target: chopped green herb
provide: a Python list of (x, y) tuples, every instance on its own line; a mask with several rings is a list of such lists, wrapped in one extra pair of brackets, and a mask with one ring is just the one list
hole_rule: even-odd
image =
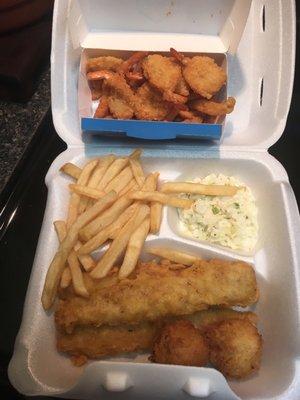
[(214, 206), (212, 206), (212, 211), (215, 216), (217, 214), (221, 211), (220, 210), (218, 207)]
[(235, 202), (234, 204), (237, 209), (241, 207), (240, 206), (239, 203), (237, 203)]

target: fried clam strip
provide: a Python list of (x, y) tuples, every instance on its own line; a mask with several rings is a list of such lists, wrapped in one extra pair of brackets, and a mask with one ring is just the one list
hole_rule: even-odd
[[(75, 251), (72, 249), (67, 259), (69, 269), (71, 273), (74, 290), (77, 295), (85, 297), (89, 297), (89, 294), (85, 286), (83, 279), (82, 270), (81, 272), (80, 264)], [(67, 234), (66, 223), (63, 221), (55, 221), (54, 224), (60, 243), (64, 240)]]
[(187, 193), (203, 195), (218, 196), (233, 196), (242, 188), (228, 185), (206, 185), (197, 183), (187, 182), (165, 182), (161, 187), (160, 191), (167, 194), (172, 193)]
[[(239, 306), (245, 307), (257, 302), (258, 294), (255, 273), (251, 265), (240, 261), (233, 262), (223, 260), (213, 259), (209, 261), (201, 260), (197, 265), (177, 270), (172, 270), (166, 267), (162, 267), (154, 262), (139, 265), (133, 275), (118, 282), (113, 281), (111, 285), (99, 286), (100, 281), (91, 281), (88, 289), (90, 293), (90, 301), (73, 296), (67, 298), (60, 302), (56, 315), (56, 322), (59, 328), (66, 332), (72, 332), (76, 325), (94, 325), (92, 326), (127, 324), (137, 324), (143, 321), (152, 321), (160, 318), (190, 314), (207, 308), (214, 305), (221, 305), (225, 307)], [(101, 272), (105, 268), (107, 259), (110, 261), (110, 257), (102, 258)], [(99, 277), (98, 272), (95, 268), (90, 274), (94, 278)]]
[(209, 100), (200, 99), (190, 102), (190, 106), (192, 109), (207, 115), (213, 116), (217, 116), (231, 113), (234, 109), (235, 104), (236, 102), (234, 98), (233, 97), (229, 97), (226, 101), (221, 102), (207, 101)]
[(80, 215), (68, 231), (65, 239), (61, 242), (57, 251), (48, 269), (45, 280), (42, 296), (42, 303), (45, 310), (50, 309), (54, 302), (58, 286), (65, 264), (70, 253), (78, 239), (78, 231), (82, 228), (99, 214), (111, 205), (117, 198), (117, 194), (114, 192), (109, 192), (106, 196), (99, 200), (89, 209)]
[[(153, 342), (163, 323), (157, 320), (155, 323), (146, 322), (136, 325), (103, 326), (98, 328), (89, 326), (77, 326), (72, 334), (67, 334), (59, 330), (57, 333), (57, 347), (59, 351), (64, 352), (79, 357), (83, 355), (91, 359), (103, 358), (103, 357), (116, 355), (122, 353), (132, 352), (142, 350), (151, 350)], [(235, 319), (236, 320), (246, 320), (256, 325), (257, 318), (255, 314), (251, 312), (240, 312), (227, 309), (212, 309), (214, 310), (201, 311), (183, 318), (189, 319), (196, 327), (201, 329), (206, 328), (213, 323)]]
[[(80, 202), (81, 196), (77, 193), (72, 193), (70, 199), (68, 212), (67, 223), (67, 228), (69, 229), (71, 225), (75, 222), (77, 218), (79, 213)], [(89, 162), (83, 167), (83, 168), (77, 181), (77, 184), (82, 185), (86, 185), (92, 172), (97, 165), (98, 164), (98, 160), (93, 160)]]

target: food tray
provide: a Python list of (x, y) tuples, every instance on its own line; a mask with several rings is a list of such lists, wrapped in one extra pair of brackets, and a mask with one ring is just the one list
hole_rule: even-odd
[[(47, 174), (48, 199), (44, 220), (25, 304), (22, 325), (16, 341), (15, 351), (9, 367), (9, 379), (19, 391), (28, 395), (40, 394), (79, 399), (107, 398), (186, 398), (187, 394), (198, 397), (214, 399), (265, 399), (269, 398), (296, 399), (300, 389), (298, 374), (299, 338), (299, 259), (300, 255), (299, 236), (299, 213), (285, 170), (266, 150), (281, 134), (285, 124), (291, 94), (294, 53), (287, 50), (287, 43), (294, 43), (294, 1), (265, 3), (253, 0), (245, 30), (235, 57), (228, 62), (235, 79), (228, 83), (240, 107), (226, 121), (224, 133), (220, 146), (208, 145), (196, 146), (190, 141), (165, 142), (161, 144), (148, 143), (144, 148), (142, 160), (146, 171), (160, 170), (162, 179), (176, 180), (181, 175), (187, 178), (191, 175), (203, 177), (209, 173), (217, 172), (235, 176), (250, 186), (257, 200), (260, 226), (260, 239), (254, 255), (241, 255), (229, 250), (183, 238), (176, 234), (176, 220), (165, 207), (161, 231), (159, 237), (149, 236), (148, 242), (160, 241), (209, 258), (242, 259), (255, 265), (260, 291), (260, 299), (255, 309), (260, 322), (259, 328), (264, 338), (264, 348), (262, 366), (259, 373), (245, 381), (228, 383), (220, 373), (213, 369), (149, 364), (145, 353), (91, 362), (81, 368), (72, 367), (68, 358), (56, 352), (53, 315), (43, 312), (40, 298), (46, 270), (58, 244), (51, 221), (65, 216), (66, 181), (57, 171), (66, 161), (82, 165), (86, 159), (108, 153), (127, 154), (138, 144), (125, 140), (88, 140), (81, 134), (76, 101), (76, 86), (80, 53), (71, 43), (66, 25), (62, 23), (68, 14), (69, 4), (57, 0), (54, 16), (52, 59), (52, 102), (54, 123), (58, 133), (68, 145), (68, 149), (54, 161)], [(272, 62), (269, 70), (263, 58), (265, 53)], [(276, 39), (280, 46), (269, 46)], [(88, 3), (92, 10), (95, 1)], [(261, 24), (263, 14), (265, 32)]]

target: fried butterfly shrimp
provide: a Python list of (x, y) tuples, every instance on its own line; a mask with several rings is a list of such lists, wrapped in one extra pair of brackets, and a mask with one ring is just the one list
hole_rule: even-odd
[(105, 80), (105, 90), (108, 97), (108, 103), (111, 114), (116, 118), (121, 119), (125, 119), (132, 118), (135, 101), (134, 94), (132, 90), (124, 78), (120, 75), (116, 73), (109, 71), (104, 70), (102, 71), (89, 72), (87, 76), (89, 80)]
[(213, 95), (219, 91), (222, 86), (226, 83), (227, 77), (225, 72), (215, 62), (211, 57), (203, 56), (195, 56), (191, 58), (186, 57), (178, 52), (173, 48), (170, 48), (170, 52), (173, 58), (175, 58), (182, 66), (182, 70), (183, 76), (185, 80), (192, 90), (198, 94), (208, 99), (210, 99)]
[(92, 58), (87, 61), (86, 67), (86, 71), (88, 72), (102, 70), (109, 70), (114, 71), (116, 72), (118, 68), (122, 65), (124, 61), (120, 58), (115, 57), (111, 56), (99, 56), (101, 57)]
[(212, 58), (204, 56), (196, 56), (188, 60), (187, 62), (183, 67), (183, 75), (185, 79), (188, 84), (195, 92), (208, 99), (209, 99), (216, 93), (217, 93), (226, 82), (227, 79), (226, 74), (215, 62)]
[(144, 83), (136, 92), (135, 113), (137, 119), (146, 120), (153, 120), (157, 121), (164, 120), (167, 115), (169, 111), (169, 107), (167, 103), (163, 99), (160, 92), (153, 88), (148, 83)]
[(183, 77), (183, 75), (179, 80), (175, 89), (175, 93), (182, 96), (189, 96), (189, 88)]
[(109, 113), (108, 100), (106, 96), (102, 96), (102, 97), (96, 110), (94, 116), (94, 118), (102, 118), (106, 117)]
[(132, 108), (122, 99), (116, 96), (112, 95), (111, 95), (109, 96), (108, 97), (108, 106), (110, 111), (114, 118), (121, 119), (130, 119), (132, 118), (134, 113)]
[(90, 80), (89, 85), (91, 92), (92, 100), (98, 100), (102, 95), (102, 81), (91, 81)]
[(189, 110), (179, 110), (179, 112), (178, 112), (181, 118), (183, 118), (184, 122), (188, 123), (190, 122), (197, 123), (201, 123), (203, 122), (203, 118), (199, 115)]
[(166, 92), (170, 94), (174, 92), (178, 83), (181, 78), (181, 67), (177, 64), (168, 58), (157, 54), (153, 54), (148, 56), (143, 60), (142, 65), (145, 77), (151, 85), (163, 93)]
[(214, 116), (222, 115), (231, 113), (233, 110), (236, 102), (234, 98), (233, 97), (229, 97), (226, 101), (222, 102), (206, 101), (208, 100), (201, 99), (195, 100), (190, 103), (190, 107), (194, 110), (195, 110), (207, 115)]
[(142, 51), (141, 51), (134, 53), (132, 56), (121, 64), (118, 69), (118, 72), (123, 75), (127, 74), (129, 71), (148, 55), (148, 52)]

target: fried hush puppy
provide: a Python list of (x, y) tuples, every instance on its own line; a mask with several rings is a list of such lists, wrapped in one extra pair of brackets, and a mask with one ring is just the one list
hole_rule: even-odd
[(171, 364), (191, 366), (203, 366), (207, 364), (209, 360), (209, 348), (204, 337), (199, 330), (195, 328), (191, 322), (186, 320), (180, 320), (165, 325), (162, 329), (154, 342), (151, 360), (156, 363)]
[(262, 350), (262, 338), (256, 327), (247, 320), (235, 319), (221, 321), (211, 325), (204, 331), (204, 335), (209, 345), (210, 351), (210, 361), (212, 365), (223, 373), (228, 378), (240, 379), (244, 378), (257, 371), (260, 366)]
[(162, 329), (154, 342), (151, 359), (151, 361), (158, 363), (194, 366), (204, 366), (209, 362), (227, 377), (235, 379), (242, 379), (257, 371), (260, 366), (262, 347), (262, 339), (255, 326), (247, 319), (242, 319), (238, 318), (219, 321), (208, 325), (202, 329), (195, 328), (193, 324), (185, 320), (181, 320), (167, 324)]

